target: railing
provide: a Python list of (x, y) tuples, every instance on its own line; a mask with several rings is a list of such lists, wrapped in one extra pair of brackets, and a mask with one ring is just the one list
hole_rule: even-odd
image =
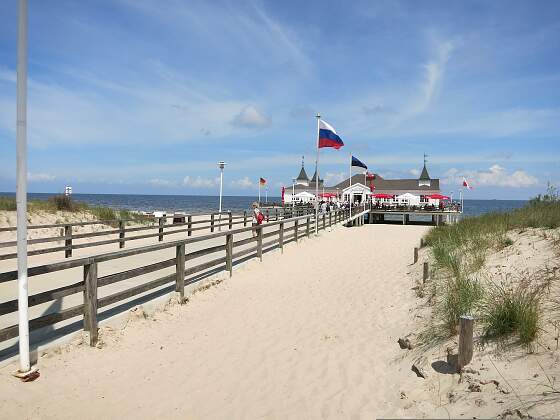
[[(241, 215), (234, 215), (230, 212), (224, 213), (211, 213), (208, 219), (198, 220), (193, 220), (193, 215), (183, 215), (165, 216), (156, 218), (151, 217), (144, 220), (155, 224), (150, 226), (126, 227), (126, 222), (139, 222), (139, 220), (103, 220), (87, 222), (69, 223), (28, 226), (28, 230), (54, 228), (64, 228), (63, 235), (30, 239), (26, 242), (31, 245), (64, 241), (64, 246), (42, 248), (27, 251), (29, 256), (58, 252), (64, 252), (65, 258), (72, 257), (72, 250), (117, 243), (120, 250), (125, 247), (126, 242), (149, 238), (158, 238), (159, 243), (163, 241), (165, 236), (186, 233), (190, 237), (196, 231), (209, 230), (211, 234), (217, 229), (224, 227), (231, 229), (236, 225), (248, 226), (251, 222), (251, 216), (246, 211)], [(294, 212), (292, 208), (280, 209), (264, 209), (265, 221), (276, 221), (296, 215), (306, 215), (314, 210), (305, 208), (296, 208)], [(90, 225), (108, 225), (118, 227), (114, 229), (88, 233), (73, 234), (73, 227)], [(116, 235), (116, 238), (76, 244), (74, 240), (105, 236)], [(0, 248), (17, 247), (17, 241), (0, 242)], [(0, 260), (17, 259), (17, 253), (0, 254)], [(0, 232), (16, 231), (17, 227), (0, 227)], [(130, 232), (157, 231), (157, 233), (151, 233), (129, 236)], [(173, 219), (171, 223), (167, 223), (167, 219)], [(187, 228), (177, 229), (184, 226)]]
[[(274, 221), (255, 227), (244, 227), (187, 238), (176, 241), (161, 243), (34, 267), (28, 269), (28, 278), (70, 269), (82, 267), (83, 275), (82, 280), (53, 289), (30, 295), (27, 302), (30, 307), (46, 303), (83, 292), (83, 303), (51, 313), (44, 314), (29, 321), (30, 332), (83, 314), (85, 332), (89, 331), (90, 345), (95, 345), (98, 337), (97, 329), (99, 309), (103, 308), (157, 288), (174, 283), (180, 302), (184, 302), (185, 290), (185, 278), (212, 269), (225, 269), (232, 276), (234, 264), (243, 260), (256, 257), (262, 260), (263, 251), (279, 248), (283, 251), (284, 245), (291, 241), (297, 242), (303, 236), (309, 237), (314, 229), (315, 213)], [(165, 269), (174, 266), (174, 273), (162, 276), (102, 297), (98, 297), (99, 288)], [(98, 276), (100, 264), (135, 255), (146, 255), (143, 259), (151, 261), (149, 264), (102, 276)], [(340, 222), (345, 223), (363, 224), (363, 217), (368, 211), (363, 211), (350, 217), (347, 210), (337, 210), (324, 214), (320, 214), (316, 226), (321, 230)], [(0, 316), (15, 313), (19, 302), (15, 299), (0, 303)], [(18, 337), (18, 324), (0, 329), (0, 342), (13, 338)], [(17, 271), (0, 273), (0, 284), (17, 280)], [(155, 252), (175, 248), (175, 257), (159, 260)], [(187, 252), (187, 247), (192, 244), (208, 241), (202, 249)], [(221, 253), (216, 257), (196, 264), (196, 259), (216, 253)], [(241, 234), (252, 232), (250, 237), (236, 240)], [(225, 239), (225, 243), (216, 245), (215, 239)], [(239, 248), (253, 243), (257, 244), (244, 249)]]

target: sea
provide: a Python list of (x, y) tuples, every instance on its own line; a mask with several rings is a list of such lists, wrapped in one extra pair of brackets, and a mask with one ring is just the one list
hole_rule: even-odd
[[(75, 200), (86, 203), (91, 206), (97, 206), (148, 212), (158, 211), (177, 212), (181, 211), (190, 214), (205, 214), (218, 211), (219, 205), (219, 196), (185, 195), (159, 195), (115, 194), (71, 194)], [(464, 199), (464, 216), (475, 216), (492, 212), (503, 212), (522, 207), (526, 204), (528, 200), (470, 200)], [(222, 210), (237, 213), (250, 209), (252, 203), (258, 199), (254, 196), (223, 196)], [(27, 198), (45, 200), (56, 194), (48, 193), (29, 193)], [(280, 204), (280, 197), (268, 197), (268, 204)], [(0, 196), (15, 197), (15, 193), (5, 192), (0, 192)]]

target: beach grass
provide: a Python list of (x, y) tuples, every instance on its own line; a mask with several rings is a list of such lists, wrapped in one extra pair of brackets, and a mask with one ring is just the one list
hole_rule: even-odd
[[(28, 200), (27, 205), (27, 209), (29, 214), (40, 212), (50, 213), (54, 214), (58, 212), (75, 213), (75, 214), (84, 213), (92, 215), (96, 220), (106, 220), (110, 221), (123, 220), (132, 221), (138, 223), (149, 223), (150, 221), (143, 215), (124, 209), (113, 209), (108, 207), (96, 206), (89, 206), (88, 204), (74, 200), (71, 196), (59, 195), (49, 197), (49, 200)], [(0, 197), (0, 211), (16, 211), (17, 207), (15, 198), (11, 197)]]
[[(530, 276), (520, 280), (516, 286), (499, 283), (481, 282), (477, 279), (490, 251), (498, 251), (513, 245), (513, 241), (507, 233), (514, 230), (521, 232), (529, 228), (537, 228), (546, 230), (560, 228), (560, 196), (557, 189), (549, 185), (547, 193), (530, 200), (528, 204), (522, 208), (503, 213), (492, 213), (463, 219), (458, 224), (438, 226), (429, 231), (425, 238), (425, 243), (430, 247), (435, 263), (435, 271), (433, 291), (434, 304), (433, 315), (438, 324), (438, 330), (445, 330), (451, 336), (456, 334), (460, 315), (472, 314), (481, 319), (484, 326), (484, 334), (486, 338), (499, 339), (516, 335), (520, 342), (527, 345), (537, 339), (542, 310), (540, 304), (542, 296), (546, 289), (540, 286), (541, 282), (534, 282)], [(560, 237), (553, 230), (552, 243), (560, 256)]]

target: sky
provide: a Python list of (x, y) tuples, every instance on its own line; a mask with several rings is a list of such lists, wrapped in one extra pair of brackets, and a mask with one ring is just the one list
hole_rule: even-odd
[[(443, 193), (458, 192), (463, 176), (475, 187), (466, 196), (484, 199), (525, 199), (545, 191), (548, 182), (560, 185), (560, 1), (499, 1), (260, 1), (98, 0), (91, 2), (56, 0), (29, 0), (28, 81), (28, 191), (33, 192), (62, 192), (66, 184), (83, 193), (184, 194), (217, 195), (219, 190), (218, 160), (225, 160), (224, 195), (256, 195), (259, 176), (267, 179), (270, 196), (279, 195), (281, 185), (290, 186), (301, 166), (302, 155), (310, 177), (316, 160), (317, 113), (335, 128), (346, 144), (341, 150), (320, 149), (319, 172), (329, 186), (348, 177), (351, 153), (384, 178), (417, 178), (426, 152), (430, 177), (440, 179)], [(17, 0), (0, 1), (0, 191), (15, 191)]]

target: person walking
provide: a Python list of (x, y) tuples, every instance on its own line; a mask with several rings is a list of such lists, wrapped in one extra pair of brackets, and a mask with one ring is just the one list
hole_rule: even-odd
[(261, 211), (257, 202), (253, 202), (252, 205), (252, 236), (255, 237), (257, 232), (257, 226), (263, 223), (264, 217)]

